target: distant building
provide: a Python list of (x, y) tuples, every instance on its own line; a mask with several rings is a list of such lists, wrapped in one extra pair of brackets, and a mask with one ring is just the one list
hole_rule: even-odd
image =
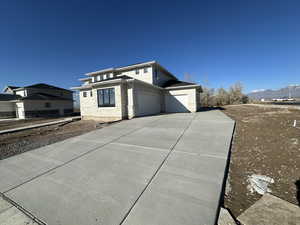
[(62, 116), (70, 114), (73, 112), (73, 92), (69, 90), (42, 83), (32, 85), (23, 87), (7, 86), (3, 89), (4, 94), (0, 94), (0, 118), (4, 118), (15, 117), (22, 119), (33, 117), (41, 117), (58, 116)]

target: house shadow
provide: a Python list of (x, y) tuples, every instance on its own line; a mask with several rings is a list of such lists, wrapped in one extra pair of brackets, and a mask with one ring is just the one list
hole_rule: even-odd
[(296, 188), (296, 198), (298, 202), (298, 206), (300, 207), (300, 179), (295, 182)]

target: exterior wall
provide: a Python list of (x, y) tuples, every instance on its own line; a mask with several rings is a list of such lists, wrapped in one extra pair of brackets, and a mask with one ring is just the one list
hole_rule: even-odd
[(25, 115), (24, 102), (16, 102), (16, 117), (20, 119), (25, 119)]
[[(153, 71), (153, 84), (157, 86), (161, 86), (167, 82), (167, 81), (175, 79), (171, 77), (167, 74), (167, 73), (162, 70), (158, 68), (154, 68)], [(157, 75), (155, 75), (155, 74), (155, 69), (157, 73)]]
[(14, 102), (6, 101), (0, 101), (0, 118), (12, 118), (16, 117), (15, 104)]
[(146, 85), (136, 82), (134, 84), (134, 92), (133, 90), (135, 116), (139, 116), (152, 115), (160, 113), (163, 111), (163, 103), (162, 98), (163, 94), (162, 90)]
[[(122, 72), (117, 74), (117, 76), (119, 76), (126, 75), (138, 80), (139, 80), (152, 84), (153, 82), (153, 70), (151, 66), (146, 66), (148, 67), (144, 67), (138, 68), (139, 72), (139, 74), (136, 74), (136, 70), (134, 69), (135, 70), (122, 71)], [(144, 69), (145, 68), (147, 68), (147, 72), (145, 74)]]
[[(124, 100), (121, 96), (123, 86), (120, 84), (114, 84), (116, 85), (108, 84), (104, 85), (102, 84), (101, 86), (90, 89), (82, 90), (80, 92), (80, 107), (82, 119), (94, 119), (104, 121), (112, 121), (119, 120), (124, 118), (123, 110), (124, 108), (123, 104), (125, 104)], [(97, 90), (100, 89), (104, 89), (106, 88), (114, 88), (115, 90), (115, 107), (98, 107)], [(87, 97), (83, 97), (83, 92), (87, 91)], [(90, 91), (92, 91), (92, 96), (90, 96)]]
[(23, 96), (21, 97), (26, 97), (27, 95), (26, 90), (18, 90), (20, 91), (15, 91), (15, 94), (18, 95)]
[(187, 89), (171, 90), (165, 92), (166, 95), (187, 95), (188, 97), (188, 110), (191, 112), (196, 112), (198, 107), (197, 105), (196, 88), (191, 88)]
[[(31, 117), (37, 117), (58, 116), (62, 116), (66, 114), (69, 114), (73, 112), (73, 103), (72, 101), (54, 100), (24, 100), (23, 103), (24, 110), (26, 118)], [(46, 103), (50, 103), (50, 107), (46, 107)], [(18, 106), (22, 107), (21, 104)]]

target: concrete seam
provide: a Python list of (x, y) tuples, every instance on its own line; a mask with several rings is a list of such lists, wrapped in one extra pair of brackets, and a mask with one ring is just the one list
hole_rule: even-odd
[(20, 211), (25, 215), (35, 222), (36, 223), (40, 224), (41, 225), (48, 225), (45, 222), (40, 219), (36, 217), (31, 213), (15, 202), (6, 196), (4, 194), (0, 193), (1, 197), (6, 201), (12, 205), (9, 209), (13, 207), (17, 208)]
[[(77, 156), (74, 158), (62, 164), (52, 168), (26, 181), (11, 188), (2, 192), (2, 194), (6, 193), (19, 187), (29, 182), (54, 170), (70, 163), (71, 162), (76, 160), (90, 153), (100, 149), (109, 144), (125, 136), (133, 133), (144, 128), (144, 126), (139, 128), (138, 128), (120, 136), (108, 142), (103, 144), (103, 145), (98, 146), (82, 154)], [(156, 120), (155, 120), (145, 124), (145, 125), (156, 121), (162, 119), (160, 118)]]
[(132, 206), (129, 209), (119, 224), (120, 225), (122, 225), (129, 215), (137, 203), (144, 193), (148, 188), (153, 181), (156, 176), (168, 158), (179, 141), (182, 137), (186, 131), (190, 126), (192, 122), (196, 116), (197, 115), (193, 116), (191, 120), (187, 126), (183, 131), (180, 136), (179, 136), (174, 144), (170, 149), (168, 153), (165, 157), (161, 163), (158, 167), (154, 174), (153, 174), (148, 182), (140, 194), (134, 202)]

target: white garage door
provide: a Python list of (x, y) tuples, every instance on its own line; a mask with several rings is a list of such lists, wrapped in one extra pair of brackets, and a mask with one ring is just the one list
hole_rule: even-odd
[(166, 108), (166, 112), (178, 113), (179, 112), (189, 112), (188, 107), (188, 95), (167, 95), (165, 96)]
[(161, 105), (160, 98), (159, 94), (147, 92), (143, 92), (139, 91), (137, 95), (137, 103), (138, 101), (137, 111), (136, 115), (139, 116), (150, 115), (157, 114), (161, 112)]

